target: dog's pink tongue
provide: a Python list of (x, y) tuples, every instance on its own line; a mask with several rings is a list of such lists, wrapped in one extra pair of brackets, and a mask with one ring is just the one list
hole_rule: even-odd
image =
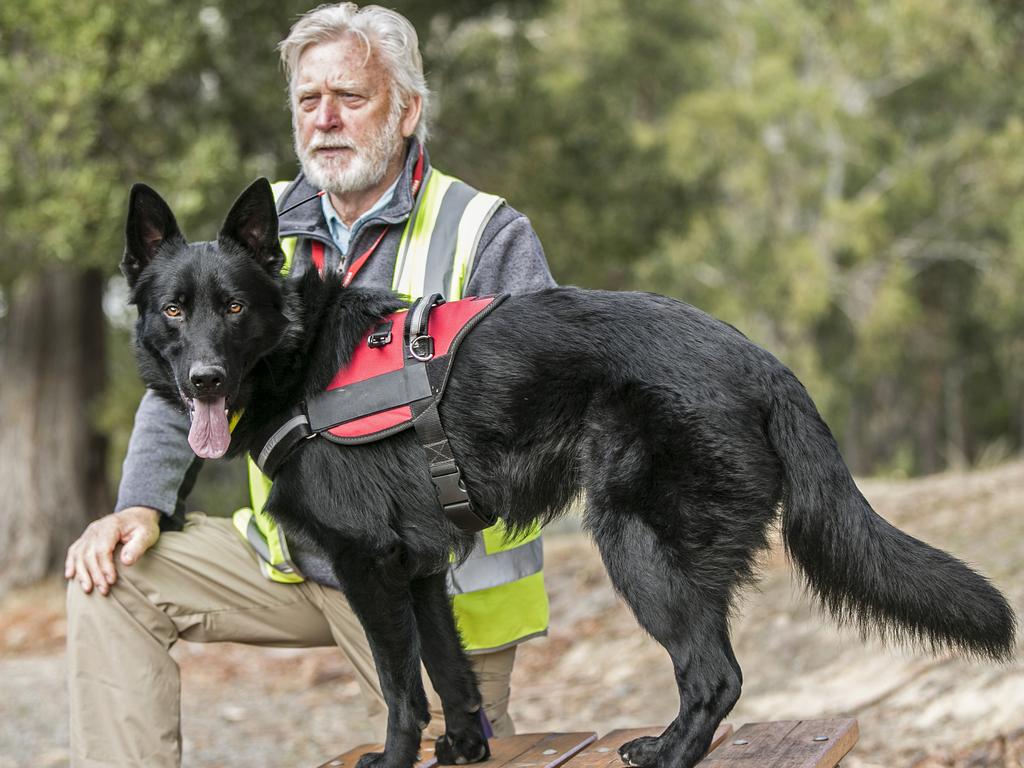
[(206, 400), (195, 399), (193, 403), (194, 407), (188, 441), (196, 455), (202, 458), (219, 458), (224, 455), (230, 442), (230, 433), (225, 406), (225, 397)]

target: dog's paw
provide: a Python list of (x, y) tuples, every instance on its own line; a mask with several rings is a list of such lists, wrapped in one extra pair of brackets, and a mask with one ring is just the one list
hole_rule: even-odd
[(356, 768), (407, 768), (416, 762), (418, 756), (413, 756), (411, 760), (404, 762), (400, 761), (396, 762), (393, 758), (393, 754), (382, 752), (370, 752), (362, 754), (356, 764)]
[(383, 764), (384, 753), (380, 752), (369, 752), (361, 755), (356, 764), (356, 768), (377, 768)]
[(488, 741), (480, 733), (469, 733), (461, 734), (445, 733), (435, 741), (435, 755), (440, 765), (462, 765), (479, 762), (488, 759), (490, 755)]
[(619, 749), (619, 756), (626, 765), (638, 768), (647, 768), (658, 764), (661, 744), (661, 739), (657, 737), (644, 736), (623, 744)]

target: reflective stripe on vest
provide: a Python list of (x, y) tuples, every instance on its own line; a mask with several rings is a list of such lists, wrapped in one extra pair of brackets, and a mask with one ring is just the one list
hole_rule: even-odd
[(409, 299), (437, 292), (451, 300), (462, 298), (462, 292), (471, 269), (480, 238), (487, 223), (504, 200), (499, 197), (479, 192), (459, 180), (431, 168), (399, 244), (392, 290)]
[(465, 562), (448, 572), (448, 590), (451, 595), (464, 594), (487, 589), (540, 572), (543, 568), (543, 548), (539, 535), (539, 525), (532, 526), (524, 535), (517, 537), (507, 537), (503, 522), (499, 520), (495, 525), (477, 534), (478, 543)]
[(265, 530), (260, 526), (268, 520), (268, 515), (254, 513), (251, 508), (242, 508), (233, 513), (232, 520), (235, 527), (240, 532), (256, 553), (261, 571), (265, 577), (273, 581), (283, 583), (299, 583), (305, 580), (291, 561), (288, 553), (285, 539), (280, 534), (280, 530), (276, 525)]
[[(548, 602), (543, 580), (543, 558), (539, 524), (517, 537), (509, 537), (501, 521), (477, 535), (482, 540), (466, 562), (450, 570), (448, 582), (463, 643), (469, 653), (496, 650), (546, 632), (548, 624)], [(457, 179), (430, 168), (400, 241), (391, 288), (409, 299), (437, 291), (452, 301), (461, 298), (485, 227), (504, 200), (493, 195), (481, 193)], [(264, 575), (275, 582), (294, 583), (304, 580), (290, 558), (283, 533), (263, 507), (272, 484), (249, 459), (249, 480), (252, 509), (239, 509), (234, 516), (235, 526), (251, 545), (261, 534), (266, 546), (254, 546)], [(299, 238), (289, 237), (280, 239), (285, 256), (284, 274), (290, 270)], [(280, 182), (272, 186), (276, 200), (291, 182)]]

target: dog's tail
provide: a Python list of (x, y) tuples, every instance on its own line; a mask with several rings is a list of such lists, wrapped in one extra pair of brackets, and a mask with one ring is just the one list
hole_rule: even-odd
[(902, 532), (875, 513), (856, 486), (832, 436), (802, 384), (785, 368), (772, 374), (768, 433), (784, 466), (783, 531), (785, 546), (813, 591), (839, 622), (853, 622), (863, 630), (873, 629), (887, 639), (892, 638), (1004, 661), (1012, 655), (1016, 628), (1014, 614), (1003, 595), (984, 578), (957, 559)]

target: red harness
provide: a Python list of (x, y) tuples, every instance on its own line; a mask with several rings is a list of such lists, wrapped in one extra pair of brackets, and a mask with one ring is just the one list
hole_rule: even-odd
[(383, 319), (361, 339), (348, 363), (336, 373), (324, 392), (281, 416), (259, 436), (249, 454), (264, 473), (274, 479), (279, 468), (304, 441), (318, 435), (340, 444), (360, 444), (376, 441), (412, 427), (423, 449), (440, 507), (455, 524), (467, 531), (479, 531), (495, 523), (493, 517), (472, 507), (440, 418), (438, 409), (459, 344), (484, 317), (504, 300), (505, 296), (473, 298), (447, 303), (437, 294), (416, 301), (409, 310), (397, 312)]
[[(403, 371), (407, 364), (426, 363), (430, 360), (418, 361), (410, 355), (408, 345), (396, 341), (374, 344), (370, 337), (380, 337), (404, 326), (409, 312), (404, 310), (391, 315), (364, 336), (347, 365), (339, 370), (326, 389), (328, 393), (345, 389), (362, 382), (369, 386), (388, 387), (388, 379), (380, 378)], [(434, 341), (432, 358), (448, 367), (454, 357), (454, 347), (475, 324), (468, 325), (495, 301), (493, 296), (449, 302), (433, 307), (429, 315), (428, 335)], [(362, 443), (375, 441), (412, 425), (413, 413), (410, 403), (402, 403), (384, 410), (363, 415), (346, 415), (345, 420), (326, 429), (322, 436), (344, 443)], [(450, 350), (453, 358), (446, 358)], [(388, 327), (388, 331), (381, 330), (382, 326)], [(401, 396), (395, 391), (396, 399)]]

